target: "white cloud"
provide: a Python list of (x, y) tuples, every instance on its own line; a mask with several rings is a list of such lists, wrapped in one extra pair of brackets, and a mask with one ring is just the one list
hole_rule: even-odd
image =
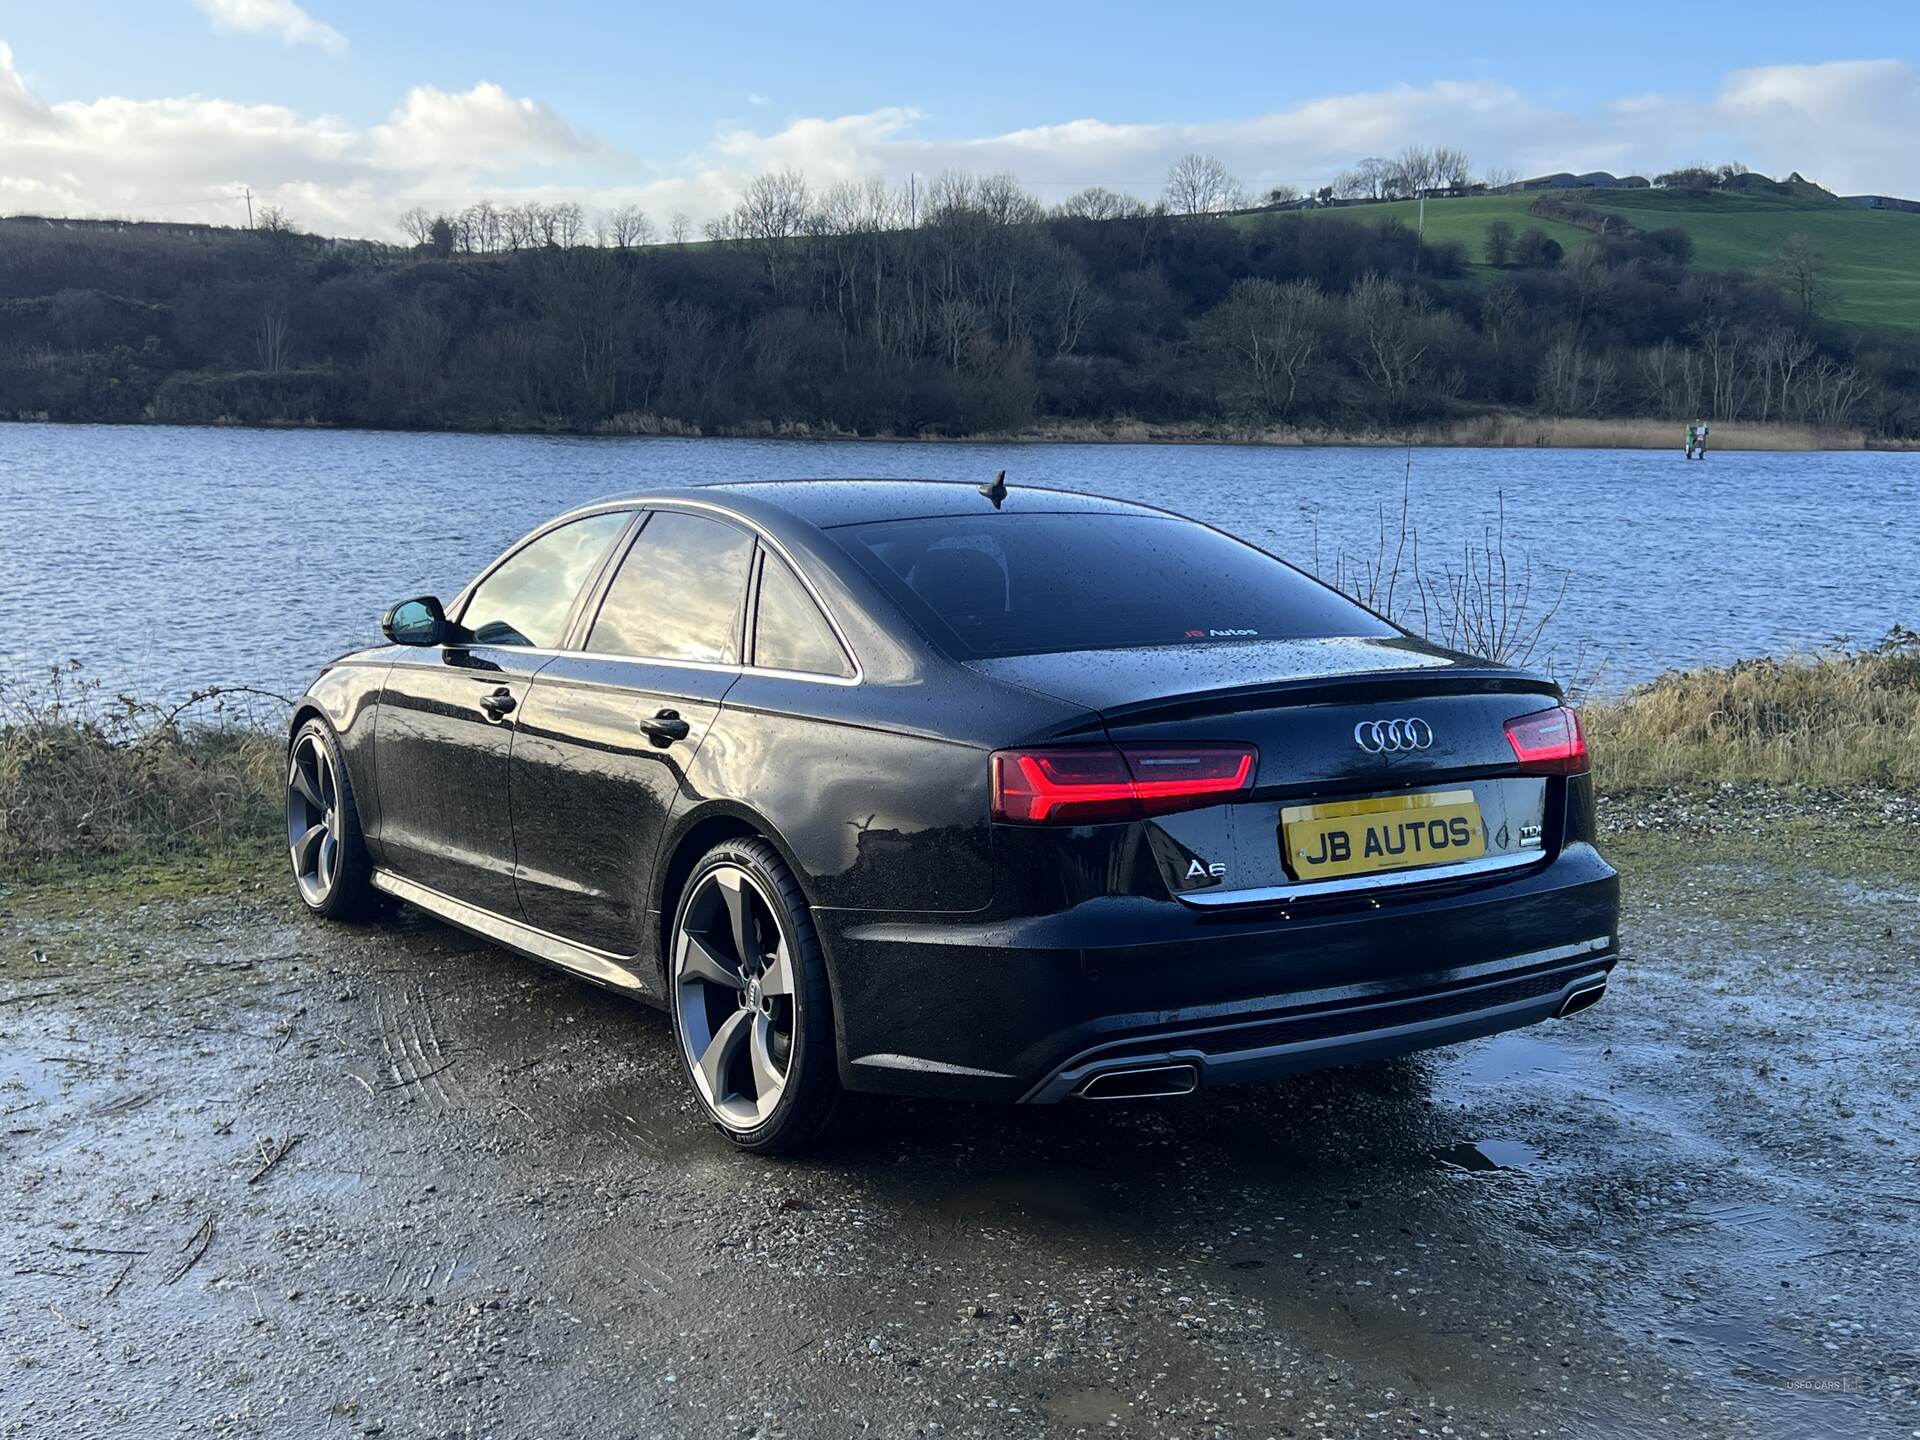
[(371, 142), (382, 163), (396, 169), (427, 168), (506, 170), (525, 164), (551, 164), (582, 157), (600, 148), (599, 142), (577, 130), (546, 105), (510, 95), (496, 83), (482, 82), (463, 93), (450, 93), (429, 87), (414, 87), (386, 122), (370, 131)]
[(478, 196), (578, 200), (591, 207), (638, 203), (662, 222), (679, 210), (699, 221), (727, 209), (754, 173), (796, 167), (817, 184), (881, 174), (897, 182), (949, 168), (1012, 172), (1048, 202), (1093, 183), (1154, 195), (1171, 161), (1189, 149), (1217, 153), (1249, 187), (1320, 184), (1364, 154), (1389, 153), (1410, 142), (1459, 144), (1480, 162), (1529, 172), (1599, 169), (1650, 174), (1690, 160), (1739, 159), (1776, 175), (1794, 169), (1837, 190), (1920, 194), (1920, 68), (1903, 61), (1875, 60), (1733, 71), (1711, 96), (1636, 95), (1578, 112), (1555, 108), (1510, 85), (1445, 81), (1314, 99), (1252, 117), (1179, 124), (1133, 124), (1090, 117), (983, 136), (930, 137), (930, 118), (911, 106), (768, 125), (731, 124), (691, 155), (639, 157), (577, 127), (550, 106), (484, 81), (463, 92), (416, 87), (379, 124), (361, 125), (278, 106), (193, 97), (136, 101), (114, 97), (47, 104), (29, 91), (0, 43), (0, 213), (120, 214), (233, 223), (242, 183), (307, 227), (332, 233), (395, 236), (395, 216), (415, 204), (451, 210)]
[(772, 104), (769, 96), (756, 92), (751, 92), (747, 97), (748, 104), (755, 108), (764, 108)]
[(314, 18), (293, 0), (194, 0), (199, 8), (210, 17), (216, 29), (225, 32), (249, 34), (276, 34), (287, 44), (312, 44), (336, 53), (346, 47), (346, 38), (330, 26)]

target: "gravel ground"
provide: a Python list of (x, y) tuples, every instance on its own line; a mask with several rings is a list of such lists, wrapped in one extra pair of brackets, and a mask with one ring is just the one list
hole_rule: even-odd
[(893, 1103), (828, 1154), (785, 1164), (736, 1157), (699, 1123), (671, 1062), (664, 1019), (408, 913), (370, 930), (324, 927), (296, 915), (275, 881), (139, 905), (28, 891), (0, 907), (0, 1436), (1085, 1436), (1920, 1435), (1919, 1291), (1911, 1277), (1920, 1177), (1912, 972), (1920, 957), (1920, 805), (1912, 795), (1712, 791), (1632, 797), (1606, 808), (1629, 889), (1628, 961), (1606, 1004), (1570, 1020), (1418, 1058), (1158, 1104), (1033, 1110)]

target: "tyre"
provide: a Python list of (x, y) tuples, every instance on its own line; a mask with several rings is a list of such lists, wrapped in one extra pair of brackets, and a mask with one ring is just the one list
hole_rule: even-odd
[(708, 1119), (738, 1148), (761, 1154), (793, 1153), (816, 1142), (834, 1126), (848, 1101), (839, 1084), (831, 1003), (822, 953), (803, 895), (779, 854), (765, 840), (747, 839), (723, 842), (703, 856), (687, 881), (676, 909), (667, 959), (673, 1031), (687, 1077)]
[(374, 911), (377, 897), (371, 883), (371, 862), (362, 836), (348, 772), (338, 744), (330, 729), (319, 720), (309, 720), (296, 732), (290, 746), (286, 804), (287, 842), (297, 893), (307, 911), (332, 920), (362, 919)]

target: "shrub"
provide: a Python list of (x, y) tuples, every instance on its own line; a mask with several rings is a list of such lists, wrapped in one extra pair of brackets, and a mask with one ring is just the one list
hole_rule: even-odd
[(283, 698), (244, 688), (204, 690), (170, 710), (123, 696), (108, 697), (70, 661), (39, 687), (0, 680), (0, 867), (9, 870), (47, 863), (110, 856), (161, 856), (272, 843), (280, 799), (285, 741), (275, 721), (282, 714)]
[(1823, 785), (1857, 783), (1920, 784), (1920, 633), (1897, 627), (1877, 645), (1670, 672), (1614, 701), (1589, 706), (1585, 711), (1602, 783), (1615, 789), (1696, 781), (1753, 781)]

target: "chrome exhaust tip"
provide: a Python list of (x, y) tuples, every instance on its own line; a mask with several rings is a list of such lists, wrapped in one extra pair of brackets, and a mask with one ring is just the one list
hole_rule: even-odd
[(1606, 981), (1602, 979), (1581, 984), (1568, 994), (1555, 1012), (1555, 1018), (1565, 1018), (1595, 1005), (1603, 998), (1607, 988)]
[(1200, 1088), (1198, 1068), (1189, 1062), (1143, 1067), (1108, 1070), (1095, 1075), (1083, 1082), (1076, 1093), (1080, 1098), (1094, 1100), (1118, 1100), (1160, 1098), (1189, 1094)]

